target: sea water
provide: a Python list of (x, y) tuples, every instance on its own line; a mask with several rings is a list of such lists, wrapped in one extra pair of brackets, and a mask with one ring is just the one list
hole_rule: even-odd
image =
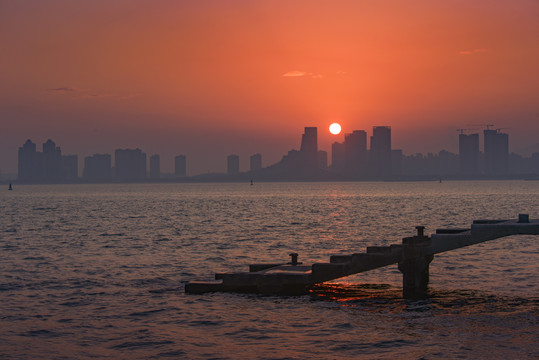
[(539, 357), (539, 236), (512, 236), (437, 255), (430, 266), (430, 299), (421, 301), (402, 300), (401, 276), (396, 265), (337, 280), (313, 289), (309, 295), (293, 297), (219, 293), (196, 295), (184, 294), (184, 284), (191, 280), (212, 280), (215, 272), (246, 271), (250, 263), (287, 262), (289, 252), (297, 252), (302, 263), (327, 262), (330, 255), (363, 252), (366, 246), (400, 243), (402, 237), (415, 235), (414, 226), (425, 225), (427, 235), (442, 227), (468, 227), (474, 219), (516, 219), (519, 213), (528, 213), (531, 218), (539, 218), (539, 182), (535, 181), (419, 182), (255, 183), (156, 184), (48, 185), (16, 185), (13, 191), (0, 191), (0, 359), (140, 359), (163, 358), (194, 359), (444, 359), (451, 358), (528, 359)]

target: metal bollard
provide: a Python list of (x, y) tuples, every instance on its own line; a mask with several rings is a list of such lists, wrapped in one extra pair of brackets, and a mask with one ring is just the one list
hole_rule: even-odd
[(298, 253), (290, 253), (289, 255), (291, 258), (291, 264), (295, 266), (296, 265), (298, 264)]

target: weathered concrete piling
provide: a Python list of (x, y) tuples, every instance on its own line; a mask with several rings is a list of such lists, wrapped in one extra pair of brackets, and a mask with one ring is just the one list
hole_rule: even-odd
[(312, 285), (393, 264), (397, 264), (403, 275), (403, 297), (411, 299), (428, 297), (429, 267), (435, 254), (511, 235), (525, 234), (530, 235), (539, 235), (539, 220), (530, 220), (528, 214), (519, 214), (518, 220), (475, 220), (470, 228), (438, 229), (430, 237), (425, 235), (423, 226), (416, 226), (416, 236), (403, 238), (402, 243), (388, 246), (368, 246), (366, 252), (331, 256), (329, 263), (317, 263), (307, 266), (298, 261), (298, 253), (290, 253), (291, 263), (251, 264), (248, 272), (214, 274), (216, 281), (192, 281), (186, 284), (185, 289), (186, 293), (200, 293), (220, 291), (272, 294), (305, 294)]
[(427, 288), (429, 281), (429, 266), (434, 256), (428, 251), (431, 244), (431, 239), (424, 235), (425, 226), (417, 226), (417, 235), (412, 237), (405, 237), (402, 241), (403, 246), (400, 260), (398, 263), (398, 268), (403, 274), (403, 296), (406, 298), (425, 298), (427, 295)]

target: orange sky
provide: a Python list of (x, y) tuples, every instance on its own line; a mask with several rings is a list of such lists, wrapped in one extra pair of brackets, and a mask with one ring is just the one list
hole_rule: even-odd
[(330, 151), (330, 142), (343, 139), (330, 136), (327, 127), (334, 120), (341, 123), (345, 132), (360, 128), (370, 132), (374, 125), (392, 125), (393, 147), (403, 149), (405, 154), (419, 152), (458, 151), (456, 128), (467, 128), (469, 124), (494, 124), (510, 134), (510, 150), (526, 154), (539, 148), (539, 2), (530, 0), (498, 0), (482, 1), (457, 0), (256, 1), (204, 1), (118, 0), (112, 1), (0, 0), (0, 172), (16, 172), (17, 149), (28, 137), (40, 145), (50, 137), (67, 153), (79, 154), (80, 167), (84, 156), (123, 147), (140, 147), (149, 154), (161, 153), (163, 171), (171, 171), (173, 155), (187, 154), (189, 174), (224, 170), (226, 154), (239, 153), (243, 170), (248, 167), (248, 156), (256, 152), (262, 153), (264, 166), (275, 162), (290, 149), (298, 148), (303, 126), (319, 126), (320, 148)]

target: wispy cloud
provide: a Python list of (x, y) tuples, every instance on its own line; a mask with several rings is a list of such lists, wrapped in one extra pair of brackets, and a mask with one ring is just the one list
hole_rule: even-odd
[(307, 76), (310, 74), (308, 73), (303, 71), (293, 70), (294, 71), (290, 71), (282, 75), (282, 76), (287, 77), (298, 77)]
[(281, 76), (286, 77), (303, 77), (318, 78), (322, 78), (325, 76), (321, 74), (317, 74), (303, 71), (295, 70), (291, 70), (293, 71), (289, 71)]
[(71, 99), (99, 99), (108, 98), (129, 99), (137, 97), (142, 95), (138, 93), (126, 94), (104, 93), (97, 92), (89, 89), (83, 89), (72, 87), (66, 86), (60, 87), (47, 89), (48, 92), (59, 94), (72, 94)]
[(78, 89), (70, 87), (57, 87), (59, 88), (55, 88), (47, 89), (47, 91), (54, 92), (63, 93), (70, 92), (74, 92), (78, 91)]
[(461, 55), (471, 55), (479, 53), (483, 53), (490, 52), (490, 49), (480, 48), (479, 49), (467, 50), (463, 50), (458, 53)]

